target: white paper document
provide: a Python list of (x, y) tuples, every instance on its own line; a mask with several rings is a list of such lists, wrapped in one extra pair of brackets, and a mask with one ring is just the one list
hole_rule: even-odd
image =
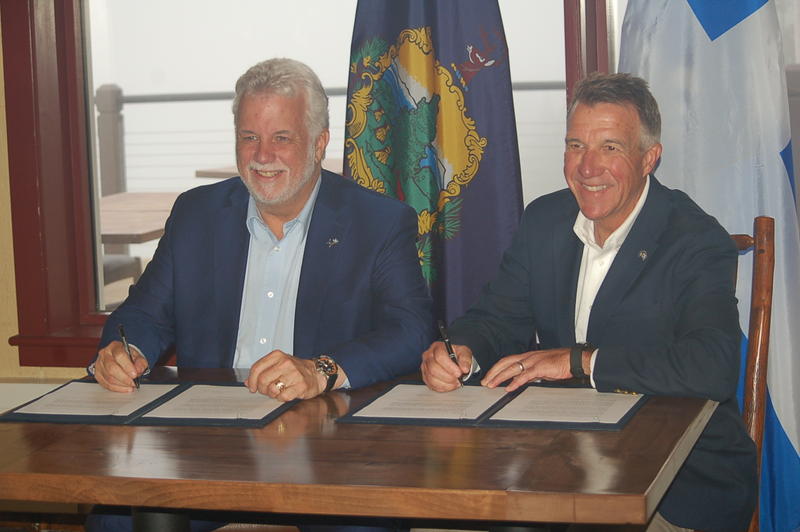
[(4, 412), (41, 396), (64, 384), (62, 383), (46, 383), (20, 382), (0, 382), (0, 413)]
[(27, 414), (92, 416), (127, 416), (155, 400), (176, 387), (178, 385), (152, 384), (142, 384), (140, 388), (130, 393), (120, 393), (107, 390), (96, 383), (90, 382), (70, 382), (64, 386), (44, 396), (21, 408), (15, 409), (14, 413)]
[(286, 403), (258, 393), (251, 393), (245, 386), (228, 386), (194, 385), (169, 401), (144, 414), (141, 419), (154, 418), (213, 419), (246, 419), (257, 420), (263, 418)]
[(434, 392), (424, 385), (400, 384), (353, 415), (353, 417), (402, 418), (441, 419), (476, 419), (496, 402), (506, 394), (502, 388), (491, 389), (480, 386), (465, 386), (453, 391), (445, 393)]
[(488, 419), (494, 420), (575, 423), (600, 423), (611, 424), (618, 423), (643, 396), (632, 394), (602, 393), (590, 388), (558, 388), (529, 386), (509, 403)]

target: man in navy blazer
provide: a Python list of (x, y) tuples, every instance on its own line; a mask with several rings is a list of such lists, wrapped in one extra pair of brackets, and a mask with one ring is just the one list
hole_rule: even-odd
[[(431, 302), (422, 276), (415, 244), (418, 223), (412, 208), (320, 168), (329, 137), (327, 97), (316, 75), (304, 64), (288, 59), (272, 59), (255, 65), (237, 81), (234, 104), (237, 162), (241, 177), (187, 191), (177, 198), (154, 257), (124, 303), (107, 320), (93, 369), (97, 381), (106, 388), (121, 392), (133, 390), (134, 380), (174, 346), (178, 366), (206, 368), (233, 367), (251, 368), (246, 383), (250, 389), (285, 401), (311, 397), (340, 386), (359, 387), (416, 370), (419, 352), (433, 339)], [(122, 323), (134, 355), (132, 363), (119, 339), (118, 325)]]
[(460, 375), (481, 372), (483, 386), (495, 387), (506, 381), (509, 392), (537, 379), (556, 380), (585, 376), (598, 391), (700, 397), (718, 401), (719, 405), (656, 511), (646, 530), (746, 530), (755, 505), (757, 481), (754, 445), (746, 433), (735, 398), (738, 379), (740, 330), (733, 284), (738, 254), (727, 232), (682, 192), (665, 188), (651, 175), (661, 154), (659, 109), (644, 80), (624, 74), (591, 76), (579, 84), (568, 113), (564, 171), (569, 188), (532, 201), (493, 281), (487, 285), (476, 304), (449, 328), (459, 363), (452, 362), (440, 341), (423, 353), (422, 374), (430, 388), (443, 392), (457, 388)]

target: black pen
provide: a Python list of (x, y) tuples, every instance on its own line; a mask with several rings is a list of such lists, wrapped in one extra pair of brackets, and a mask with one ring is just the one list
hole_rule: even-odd
[[(453, 348), (446, 328), (443, 322), (440, 319), (438, 322), (438, 326), (442, 341), (443, 341), (447, 350), (449, 357), (452, 361), (458, 365), (458, 360)], [(463, 375), (458, 379), (461, 386), (463, 386)]]
[[(122, 341), (124, 348), (127, 353), (129, 358), (135, 369), (135, 365), (132, 353), (125, 334), (123, 325), (119, 323), (118, 327), (118, 331)], [(140, 380), (138, 376), (133, 379), (136, 389), (140, 388)]]

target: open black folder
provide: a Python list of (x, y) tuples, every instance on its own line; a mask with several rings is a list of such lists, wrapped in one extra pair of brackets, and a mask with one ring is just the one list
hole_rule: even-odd
[(621, 429), (645, 401), (646, 396), (631, 394), (601, 393), (591, 388), (570, 386), (532, 385), (507, 393), (501, 388), (490, 389), (479, 386), (466, 386), (447, 393), (439, 393), (429, 390), (424, 384), (402, 383), (396, 385), (361, 408), (337, 420), (346, 423), (400, 424), (421, 425), (550, 428), (613, 430)]
[(199, 383), (159, 384), (142, 383), (141, 387), (132, 393), (119, 393), (106, 390), (93, 381), (84, 379), (72, 381), (40, 397), (0, 415), (0, 421), (23, 421), (96, 424), (169, 425), (232, 426), (259, 427), (268, 423), (291, 406), (293, 402), (285, 403), (257, 393), (251, 393), (240, 383), (225, 383), (203, 384)]

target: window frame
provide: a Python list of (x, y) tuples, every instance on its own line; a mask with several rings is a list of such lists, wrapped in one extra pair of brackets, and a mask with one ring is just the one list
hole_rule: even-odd
[(0, 20), (2, 31), (11, 210), (19, 333), (9, 339), (9, 344), (18, 346), (20, 366), (83, 367), (94, 354), (106, 314), (95, 311), (94, 259), (86, 123), (80, 5), (77, 0), (0, 0)]
[[(107, 313), (96, 310), (91, 180), (89, 168), (90, 154), (87, 143), (87, 124), (81, 0), (0, 0), (0, 21), (2, 33), (11, 210), (19, 333), (9, 338), (9, 344), (19, 347), (19, 363), (23, 366), (82, 367), (94, 356)], [(608, 69), (605, 0), (564, 0), (567, 94), (585, 72)]]

